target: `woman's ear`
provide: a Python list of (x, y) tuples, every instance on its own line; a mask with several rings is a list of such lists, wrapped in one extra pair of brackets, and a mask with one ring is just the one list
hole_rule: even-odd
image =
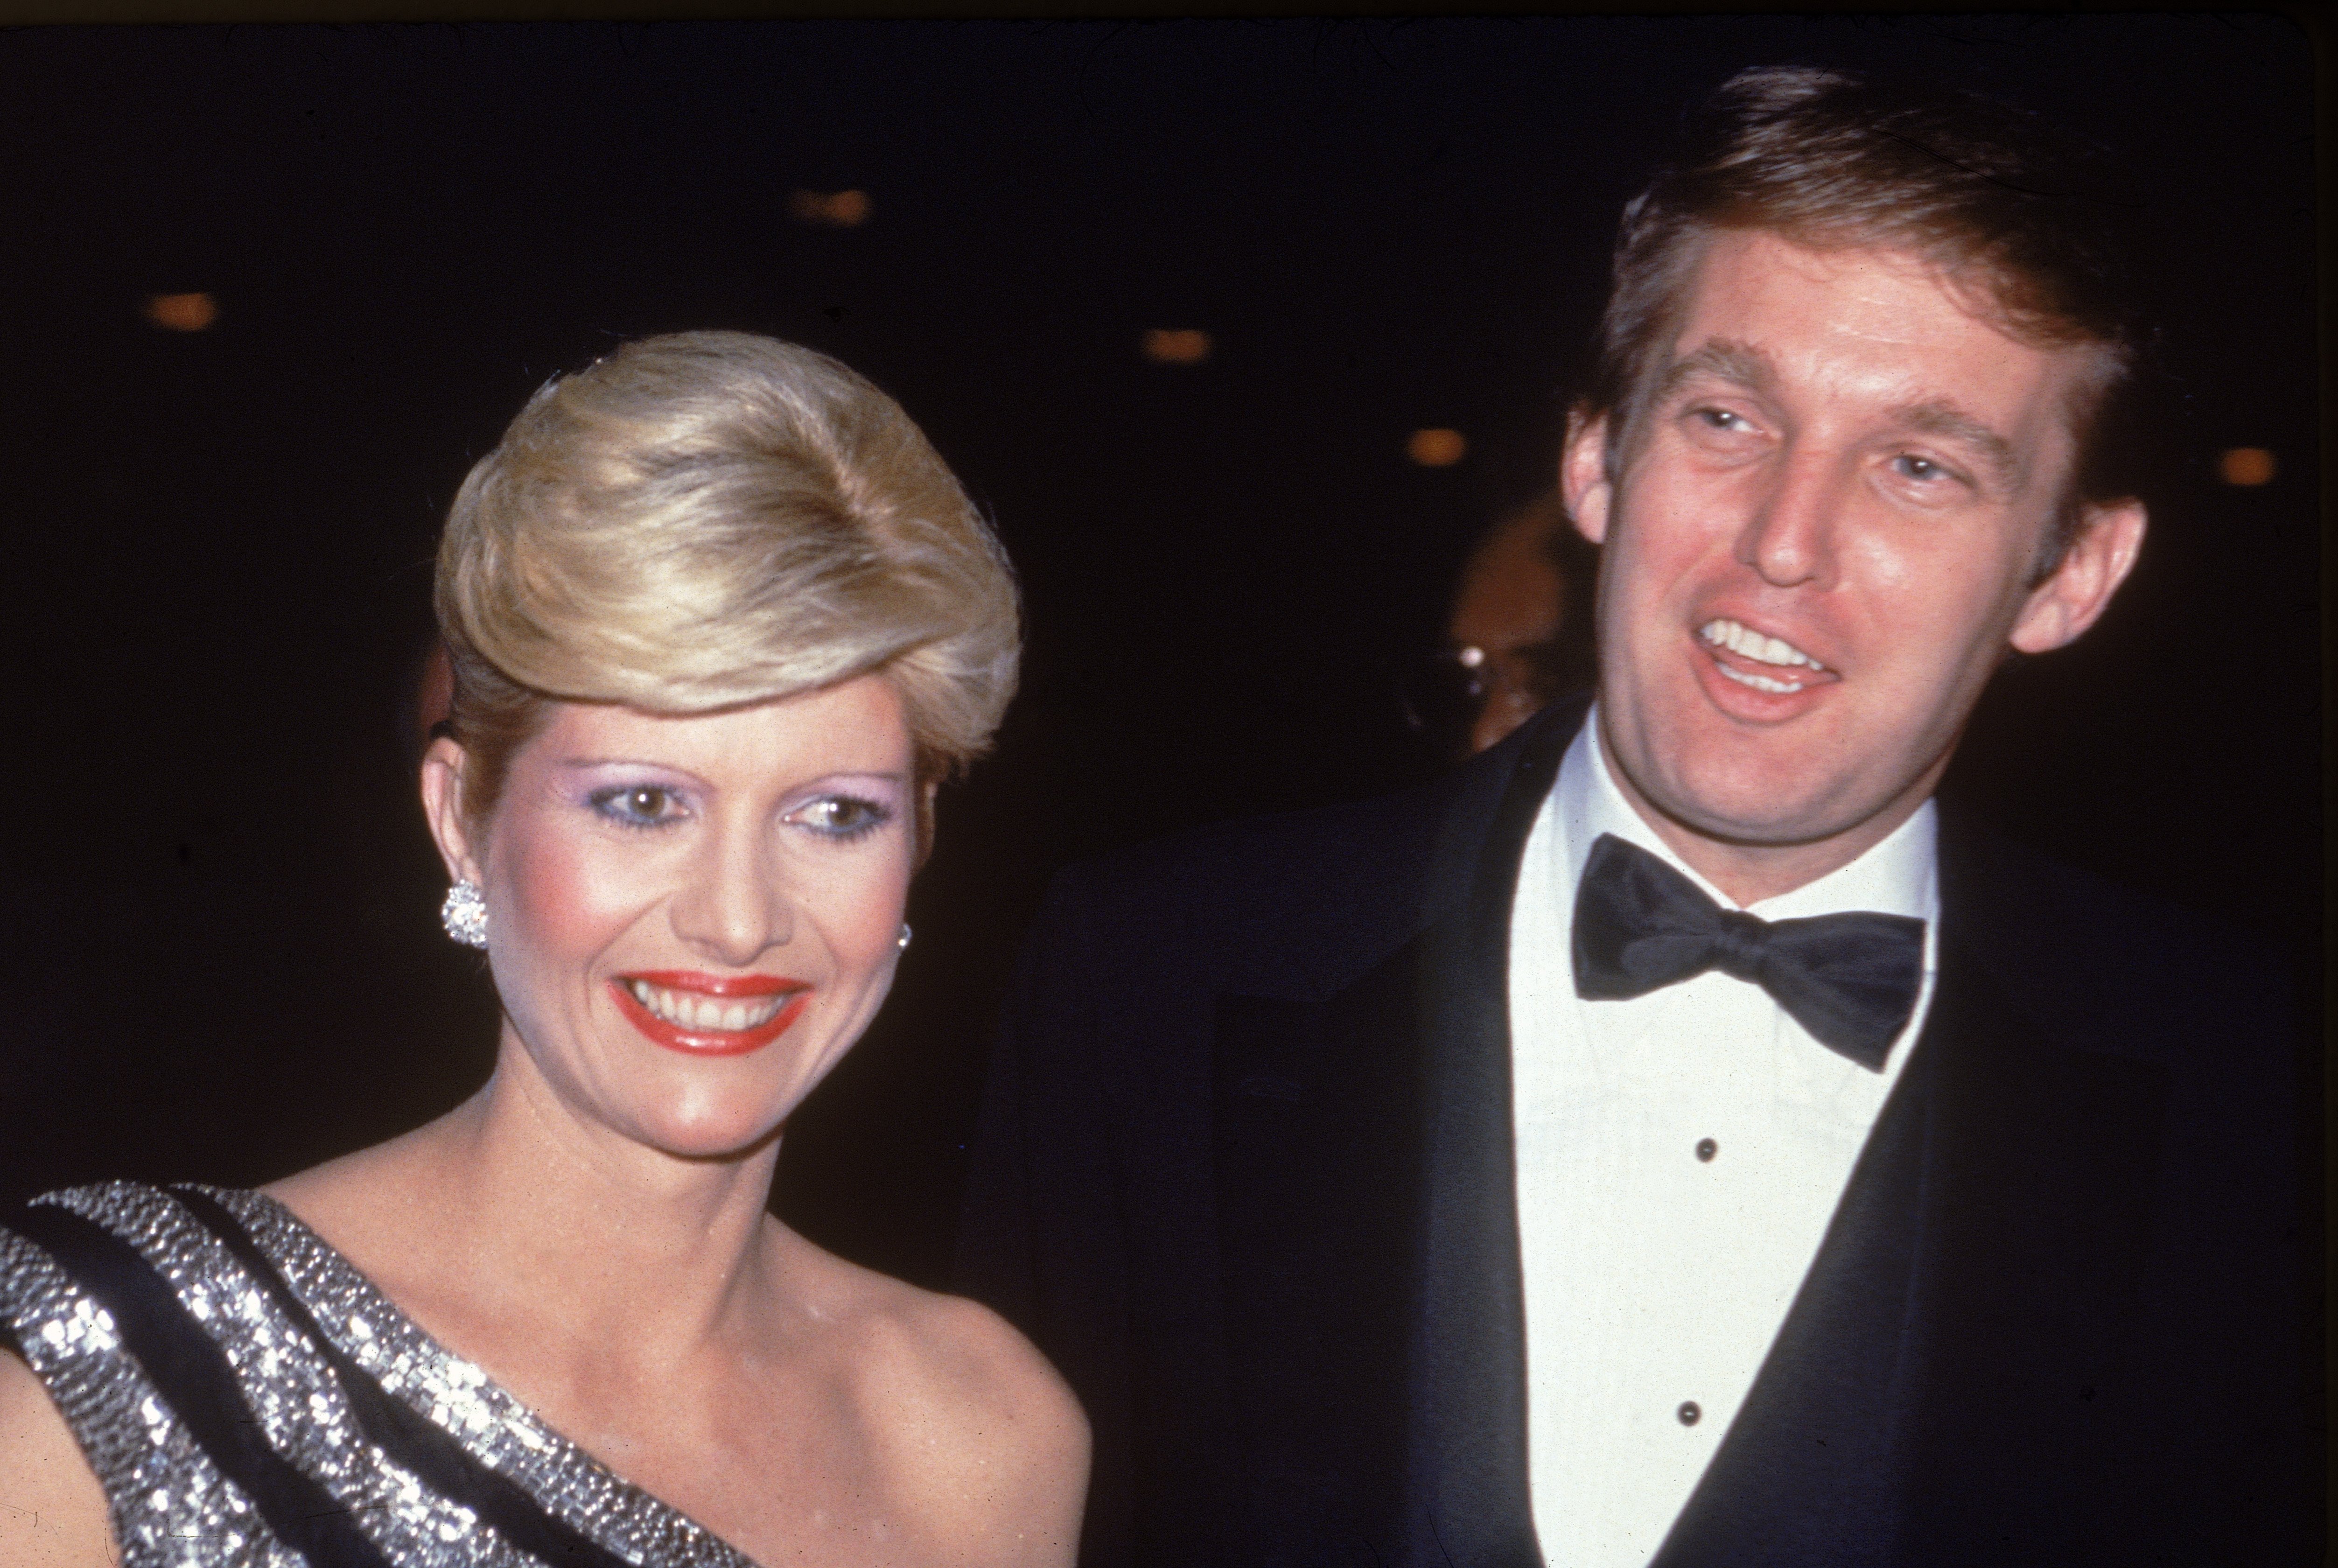
[(420, 791), (427, 824), (451, 880), (478, 882), (480, 876), (461, 807), (467, 753), (459, 744), (444, 737), (431, 741), (420, 767)]

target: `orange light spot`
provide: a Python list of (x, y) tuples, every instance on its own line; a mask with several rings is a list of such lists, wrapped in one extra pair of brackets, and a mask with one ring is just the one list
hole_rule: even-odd
[(797, 189), (790, 197), (791, 212), (800, 221), (817, 226), (845, 228), (856, 227), (865, 222), (871, 214), (872, 203), (867, 192), (855, 189), (829, 193)]
[(2251, 447), (2227, 449), (2220, 456), (2219, 467), (2220, 475), (2226, 484), (2237, 486), (2255, 486), (2266, 484), (2274, 476), (2277, 466), (2274, 456), (2270, 450)]
[(168, 330), (192, 332), (203, 330), (214, 322), (220, 311), (214, 297), (205, 291), (151, 295), (143, 306), (143, 315), (155, 326)]
[(1143, 352), (1147, 358), (1158, 363), (1185, 365), (1197, 364), (1208, 359), (1213, 344), (1208, 332), (1196, 329), (1171, 329), (1154, 328), (1145, 331), (1143, 342)]
[(1407, 440), (1406, 454), (1417, 465), (1434, 467), (1450, 466), (1461, 461), (1467, 451), (1467, 441), (1459, 432), (1448, 428), (1426, 428), (1414, 431)]

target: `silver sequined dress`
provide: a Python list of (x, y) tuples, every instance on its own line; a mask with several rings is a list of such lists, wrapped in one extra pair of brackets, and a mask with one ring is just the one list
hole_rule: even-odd
[(753, 1568), (748, 1559), (669, 1506), (624, 1482), (545, 1425), (473, 1365), (433, 1342), (343, 1258), (273, 1200), (253, 1192), (115, 1183), (55, 1192), (0, 1219), (0, 1320), (50, 1391), (105, 1488), (123, 1563), (138, 1567), (452, 1568), (457, 1564)]

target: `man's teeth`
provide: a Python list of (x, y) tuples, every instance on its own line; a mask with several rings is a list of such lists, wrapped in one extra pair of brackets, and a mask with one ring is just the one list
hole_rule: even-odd
[(705, 996), (658, 987), (637, 978), (624, 982), (637, 1002), (659, 1018), (683, 1028), (737, 1031), (757, 1027), (770, 1021), (789, 998), (782, 994), (725, 1004)]
[(1720, 672), (1730, 679), (1761, 691), (1783, 694), (1796, 692), (1803, 689), (1803, 683), (1800, 681), (1782, 681), (1747, 672), (1742, 672), (1724, 664), (1717, 664)]
[(1716, 619), (1700, 627), (1698, 636), (1709, 645), (1726, 648), (1741, 656), (1768, 664), (1784, 666), (1805, 666), (1819, 671), (1826, 667), (1785, 642), (1751, 630), (1733, 620)]

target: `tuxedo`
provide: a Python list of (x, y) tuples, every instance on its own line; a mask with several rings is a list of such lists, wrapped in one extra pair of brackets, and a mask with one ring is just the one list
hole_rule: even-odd
[[(1399, 798), (1209, 829), (1065, 872), (1030, 942), (987, 1087), (960, 1247), (960, 1284), (1028, 1332), (1080, 1394), (1096, 1437), (1083, 1563), (1527, 1568), (1541, 1563), (1528, 1499), (1506, 969), (1509, 916), (1526, 837), (1584, 710), (1557, 707), (1450, 777)], [(2307, 1244), (2294, 1045), (2278, 969), (2206, 925), (2025, 852), (1942, 802), (1937, 978), (1930, 1007), (1793, 1306), (1741, 1409), (1655, 1561), (1661, 1565), (2318, 1561)]]

